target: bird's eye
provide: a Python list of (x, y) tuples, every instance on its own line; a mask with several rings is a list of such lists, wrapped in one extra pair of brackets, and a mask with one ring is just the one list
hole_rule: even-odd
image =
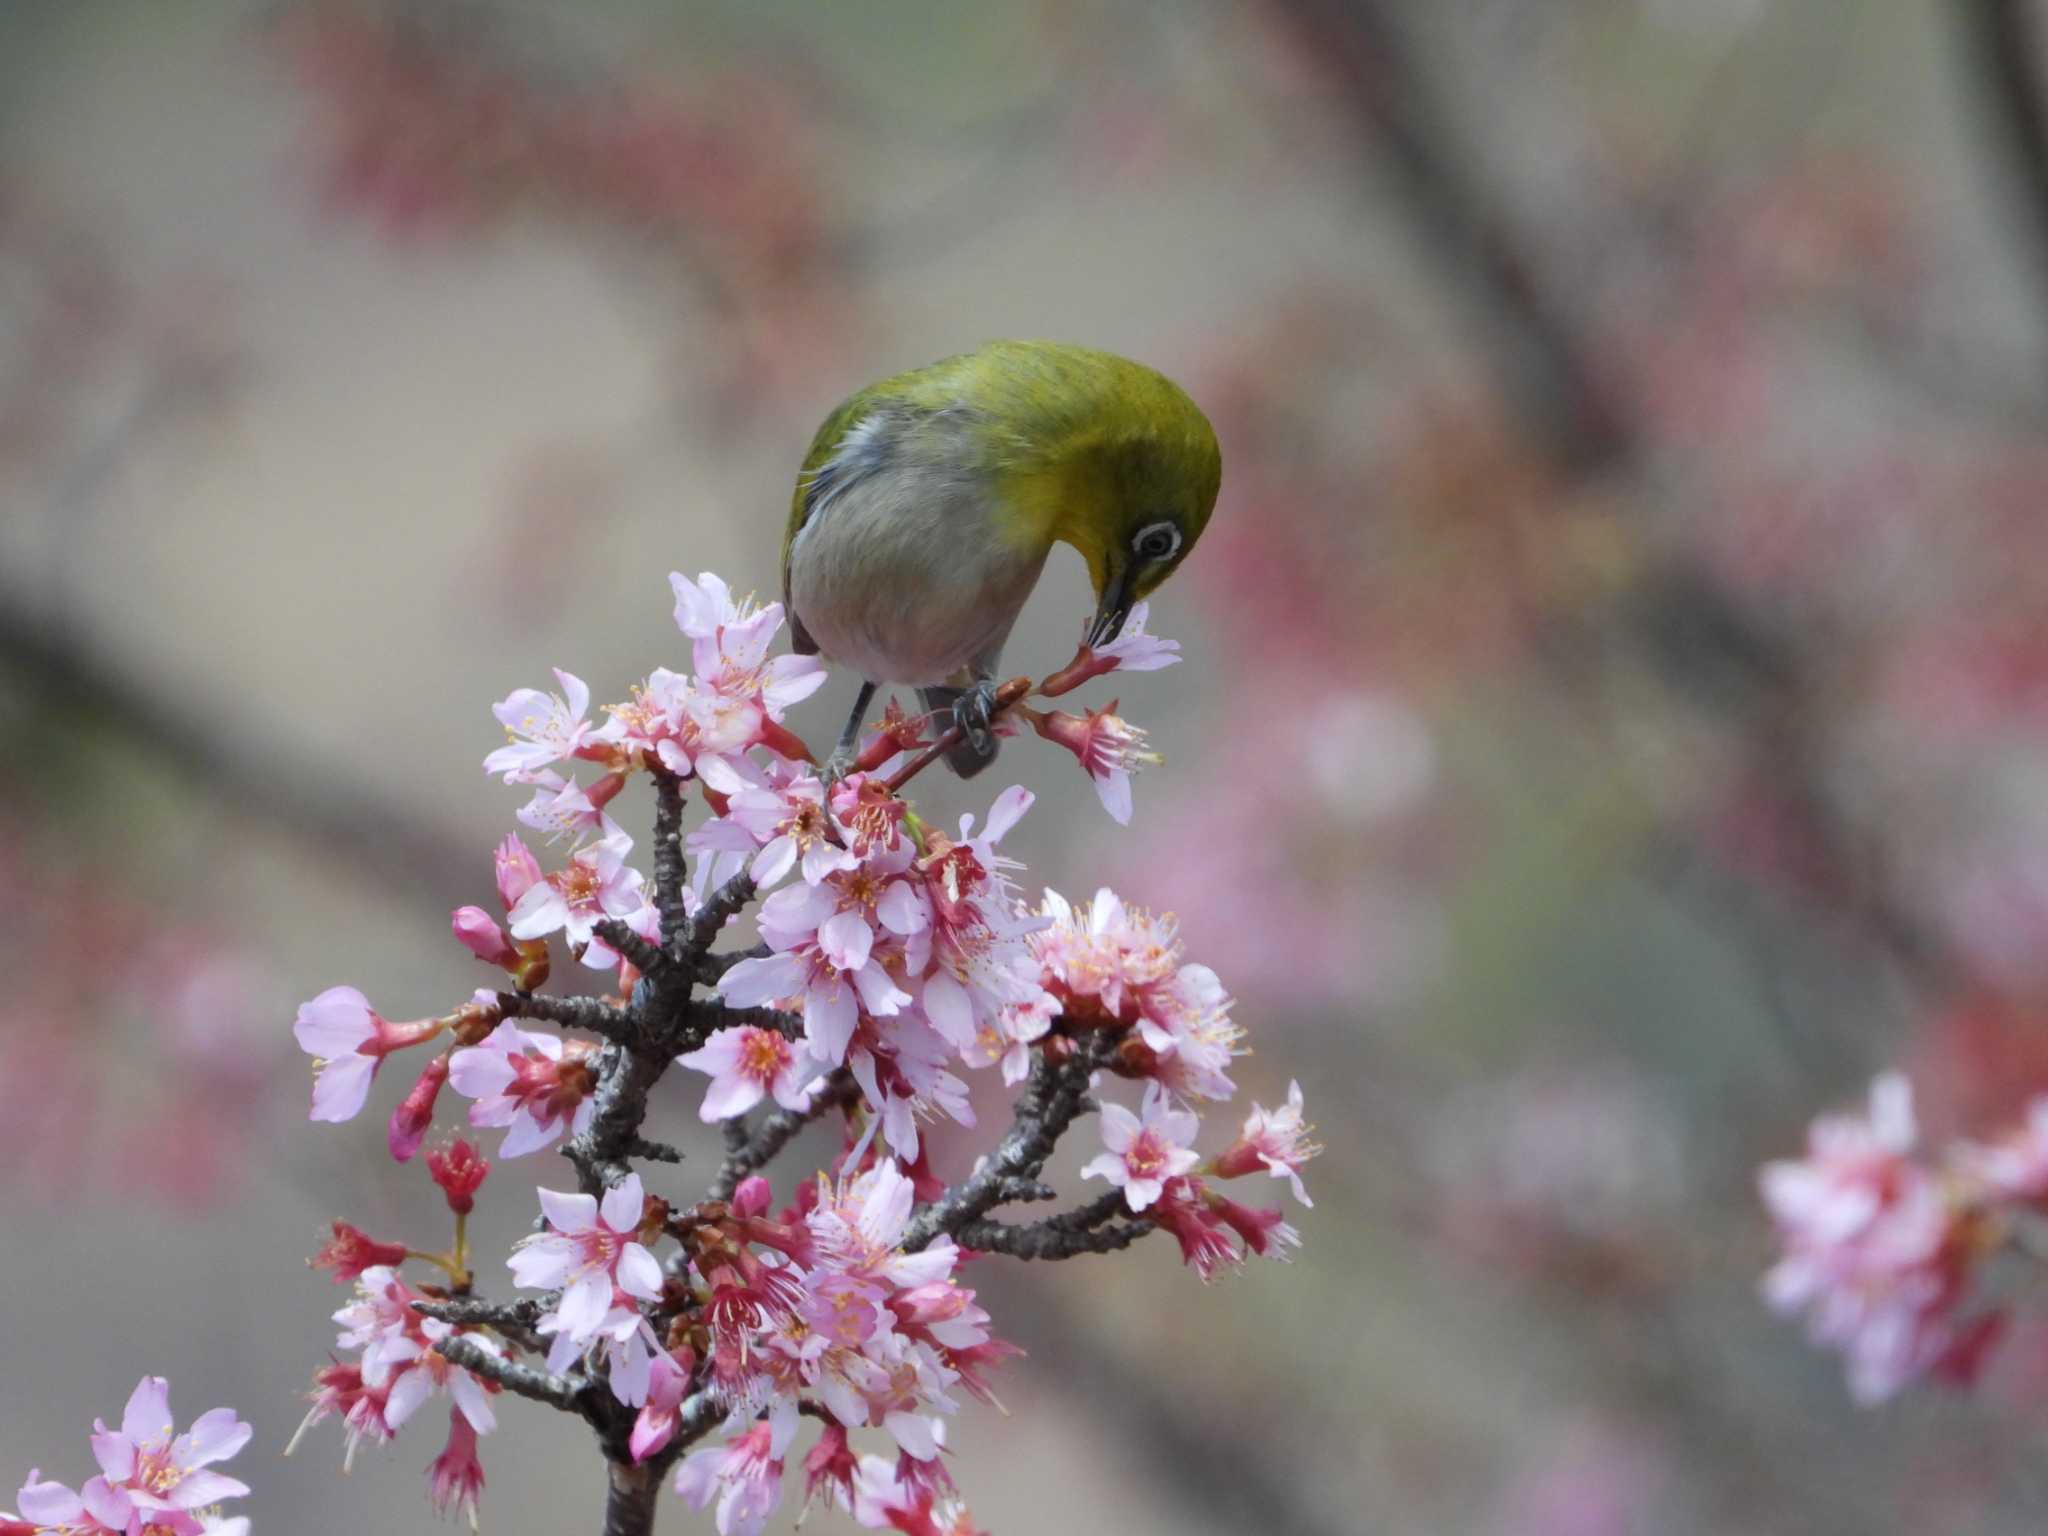
[(1132, 548), (1137, 557), (1147, 561), (1162, 561), (1172, 558), (1180, 548), (1182, 537), (1179, 528), (1170, 522), (1160, 522), (1149, 525), (1138, 532), (1133, 541)]

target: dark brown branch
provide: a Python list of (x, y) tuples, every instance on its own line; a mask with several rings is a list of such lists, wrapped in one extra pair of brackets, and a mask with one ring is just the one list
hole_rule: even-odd
[(697, 976), (707, 984), (716, 985), (733, 966), (746, 959), (765, 958), (773, 952), (767, 944), (763, 943), (746, 950), (703, 955), (697, 963)]
[(942, 1233), (957, 1235), (961, 1228), (980, 1219), (1006, 1198), (1004, 1191), (1016, 1180), (1036, 1180), (1059, 1139), (1082, 1111), (1089, 1079), (1099, 1060), (1100, 1038), (1092, 1036), (1076, 1045), (1067, 1060), (1056, 1065), (1041, 1053), (1014, 1110), (1012, 1127), (976, 1173), (913, 1215), (901, 1246), (908, 1251), (920, 1251)]
[(628, 1461), (607, 1462), (608, 1476), (608, 1493), (602, 1536), (652, 1536), (662, 1477), (652, 1464), (633, 1464)]
[(656, 975), (669, 965), (669, 959), (660, 948), (644, 939), (619, 919), (605, 918), (593, 924), (593, 932), (647, 976)]
[(1054, 1219), (1020, 1226), (984, 1219), (961, 1224), (953, 1235), (963, 1248), (989, 1253), (998, 1253), (1025, 1261), (1054, 1260), (1119, 1251), (1156, 1229), (1149, 1219), (1088, 1227), (1061, 1227)]
[(679, 951), (693, 961), (701, 960), (732, 917), (752, 901), (757, 892), (756, 884), (744, 869), (723, 883), (689, 921), (684, 931)]
[(445, 1359), (516, 1394), (568, 1411), (577, 1411), (582, 1384), (552, 1374), (541, 1368), (503, 1359), (489, 1352), (473, 1339), (457, 1334), (433, 1346)]
[(1082, 1232), (1091, 1230), (1127, 1212), (1127, 1206), (1121, 1189), (1111, 1189), (1087, 1204), (1045, 1219), (1040, 1225), (1066, 1232)]
[(496, 1001), (506, 1016), (542, 1020), (567, 1028), (585, 1031), (619, 1043), (638, 1038), (638, 1024), (630, 1013), (589, 997), (566, 997), (499, 992)]
[[(683, 793), (681, 784), (674, 774), (658, 769), (654, 770), (656, 801), (652, 854), (654, 899), (659, 913), (662, 948), (673, 954), (688, 923), (685, 911), (686, 864), (682, 846)], [(651, 969), (636, 958), (633, 962), (645, 972)]]
[(770, 1161), (809, 1124), (858, 1098), (860, 1090), (850, 1071), (840, 1067), (828, 1077), (806, 1109), (800, 1111), (780, 1110), (768, 1115), (737, 1145), (728, 1132), (727, 1153), (709, 1188), (708, 1197), (715, 1200), (730, 1199), (740, 1181)]
[(670, 1053), (637, 1050), (615, 1042), (602, 1047), (594, 1064), (598, 1085), (594, 1096), (595, 1112), (587, 1130), (569, 1141), (562, 1151), (576, 1167), (583, 1192), (599, 1196), (633, 1172), (627, 1162), (642, 1140), (639, 1131), (646, 1114), (648, 1093), (670, 1065)]
[[(730, 1027), (749, 1026), (773, 1031), (793, 1040), (803, 1038), (804, 1026), (801, 1016), (769, 1007), (736, 1008), (724, 1004), (719, 998), (714, 997), (691, 1007), (698, 1027), (690, 1032), (705, 1038), (717, 1030)], [(701, 1043), (701, 1039), (689, 1041), (685, 1045)]]
[(485, 1325), (531, 1331), (550, 1306), (545, 1297), (530, 1297), (508, 1302), (495, 1301), (483, 1298), (459, 1298), (444, 1300), (416, 1300), (412, 1308), (424, 1316), (459, 1325)]

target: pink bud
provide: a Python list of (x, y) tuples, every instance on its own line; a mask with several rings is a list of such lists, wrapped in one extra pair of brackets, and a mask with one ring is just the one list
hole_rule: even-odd
[(451, 925), (455, 936), (478, 960), (510, 970), (520, 965), (520, 955), (498, 922), (480, 907), (469, 905), (455, 909), (451, 915)]
[(387, 1144), (393, 1158), (400, 1163), (408, 1162), (418, 1150), (432, 1121), (436, 1099), (449, 1074), (449, 1054), (444, 1052), (430, 1060), (413, 1087), (394, 1110), (387, 1130)]
[(734, 1192), (731, 1203), (734, 1213), (742, 1217), (759, 1216), (766, 1212), (772, 1203), (772, 1188), (767, 1178), (758, 1174), (743, 1179)]
[(444, 1147), (438, 1147), (427, 1154), (427, 1165), (432, 1179), (443, 1191), (451, 1211), (458, 1215), (467, 1215), (473, 1210), (475, 1193), (490, 1172), (490, 1165), (481, 1155), (476, 1145), (458, 1136)]
[(536, 858), (516, 834), (510, 834), (500, 843), (494, 853), (494, 860), (497, 889), (504, 908), (508, 913), (530, 888), (542, 880), (543, 873)]

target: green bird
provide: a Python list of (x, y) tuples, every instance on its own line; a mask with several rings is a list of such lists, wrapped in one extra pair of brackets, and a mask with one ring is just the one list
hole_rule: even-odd
[(866, 680), (827, 772), (842, 775), (853, 760), (862, 721), (880, 684), (915, 685), (933, 713), (951, 711), (964, 736), (946, 759), (963, 778), (986, 768), (998, 749), (990, 718), (1002, 648), (1055, 543), (1068, 543), (1085, 558), (1097, 599), (1089, 643), (1115, 639), (1132, 607), (1167, 578), (1194, 547), (1211, 517), (1221, 481), (1220, 449), (1208, 419), (1181, 388), (1148, 366), (1108, 353), (1054, 342), (1000, 341), (867, 386), (847, 399), (820, 426), (798, 477), (783, 547), (783, 591), (797, 650), (850, 667)]

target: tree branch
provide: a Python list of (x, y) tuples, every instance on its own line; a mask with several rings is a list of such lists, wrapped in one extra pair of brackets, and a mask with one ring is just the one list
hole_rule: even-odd
[(589, 997), (563, 997), (500, 992), (495, 1000), (506, 1016), (540, 1020), (598, 1035), (615, 1042), (625, 1043), (638, 1039), (640, 1031), (638, 1022), (631, 1013)]
[(729, 920), (753, 900), (758, 890), (750, 875), (744, 869), (724, 882), (689, 921), (683, 933), (680, 952), (693, 963), (702, 960)]
[(645, 975), (654, 976), (666, 969), (670, 963), (668, 955), (660, 948), (644, 939), (619, 919), (605, 918), (593, 924), (593, 933), (628, 960)]
[(999, 1253), (1025, 1261), (1052, 1260), (1119, 1251), (1156, 1229), (1153, 1222), (1145, 1219), (1094, 1227), (1062, 1227), (1055, 1218), (1021, 1227), (987, 1219), (966, 1222), (954, 1231), (955, 1240), (964, 1248), (989, 1253)]
[(829, 1076), (806, 1110), (779, 1110), (766, 1116), (752, 1132), (737, 1142), (729, 1131), (726, 1155), (709, 1187), (708, 1199), (730, 1200), (740, 1181), (773, 1159), (806, 1126), (859, 1097), (859, 1086), (849, 1070), (840, 1067)]
[(546, 1297), (530, 1297), (506, 1302), (477, 1298), (455, 1298), (444, 1300), (416, 1300), (412, 1304), (414, 1310), (424, 1316), (457, 1325), (487, 1325), (503, 1328), (514, 1328), (531, 1332), (551, 1304)]
[(2044, 80), (2041, 28), (2031, 0), (1962, 0), (1955, 10), (1970, 49), (1974, 74), (1981, 79), (2004, 148), (2004, 157), (2027, 228), (2027, 240), (2038, 302), (2048, 312), (2048, 80)]
[(552, 1374), (541, 1368), (503, 1359), (487, 1351), (474, 1340), (459, 1334), (440, 1341), (434, 1347), (445, 1359), (518, 1395), (548, 1404), (564, 1411), (578, 1411), (582, 1384)]
[[(686, 867), (681, 838), (683, 795), (681, 783), (673, 773), (657, 768), (653, 772), (656, 794), (652, 857), (654, 898), (661, 920), (662, 948), (673, 954), (688, 922), (685, 909)], [(647, 973), (649, 967), (636, 959), (634, 963)]]
[(1059, 1139), (1083, 1109), (1087, 1087), (1106, 1040), (1093, 1033), (1075, 1044), (1071, 1056), (1055, 1066), (1041, 1050), (1029, 1081), (1015, 1108), (1012, 1128), (974, 1174), (913, 1216), (901, 1245), (907, 1251), (920, 1251), (942, 1233), (957, 1235), (960, 1228), (983, 1217), (1004, 1200), (1013, 1180), (1036, 1180)]

